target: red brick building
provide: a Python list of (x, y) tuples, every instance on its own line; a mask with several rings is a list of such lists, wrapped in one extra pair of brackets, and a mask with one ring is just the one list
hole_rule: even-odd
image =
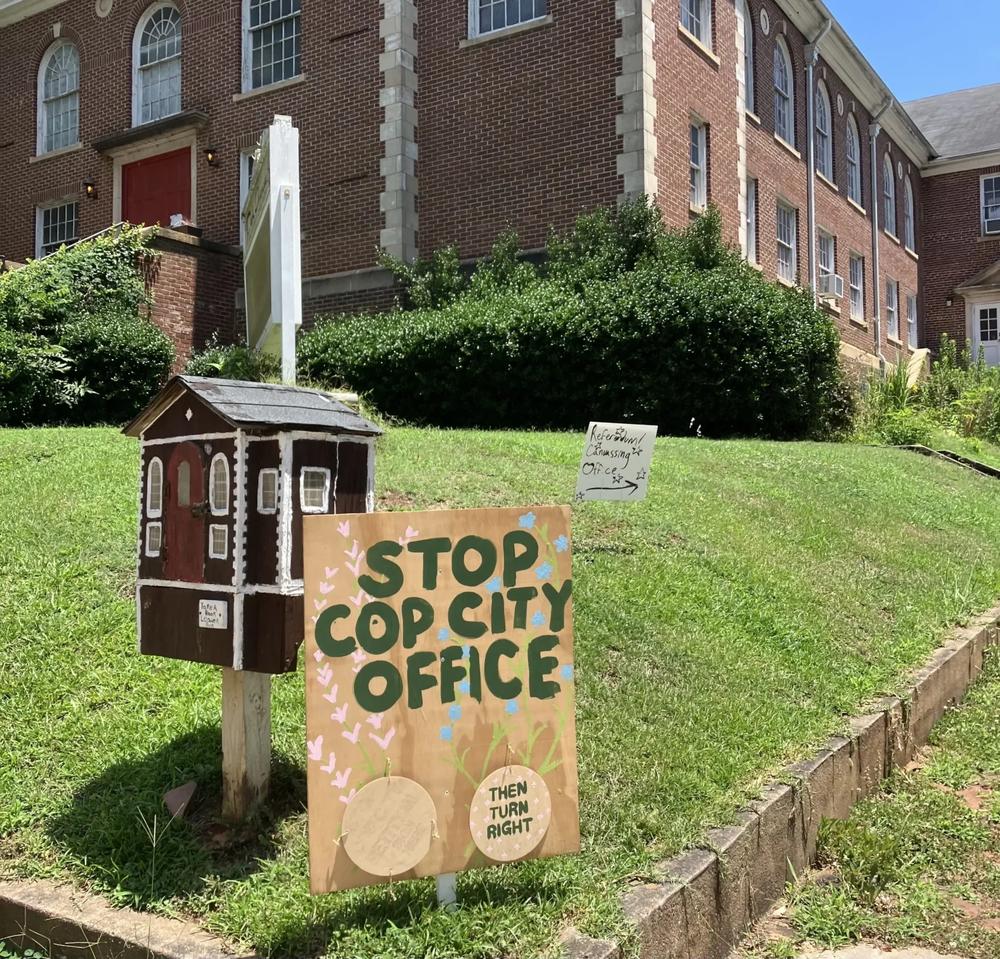
[[(205, 242), (230, 251), (241, 243), (240, 211), (255, 142), (274, 114), (289, 114), (301, 131), (304, 300), (306, 314), (389, 305), (394, 297), (391, 277), (376, 265), (377, 248), (409, 259), (454, 242), (465, 259), (482, 256), (501, 229), (515, 228), (527, 249), (541, 248), (549, 227), (566, 227), (580, 212), (644, 193), (656, 197), (670, 226), (683, 226), (710, 201), (721, 207), (726, 233), (769, 278), (817, 289), (839, 323), (847, 353), (871, 360), (880, 352), (890, 360), (922, 342), (918, 281), (936, 254), (928, 247), (929, 191), (922, 173), (936, 164), (938, 153), (819, 0), (359, 0), (0, 0), (0, 159), (6, 175), (0, 202), (0, 253), (21, 261), (120, 221), (163, 222), (178, 213), (197, 225)], [(929, 331), (948, 321), (935, 297), (926, 296)], [(228, 302), (229, 291), (215, 281), (200, 284)], [(182, 353), (201, 344), (197, 330), (182, 343)]]

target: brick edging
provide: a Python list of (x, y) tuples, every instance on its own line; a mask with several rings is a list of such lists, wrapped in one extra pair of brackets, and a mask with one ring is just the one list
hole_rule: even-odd
[[(809, 759), (788, 766), (761, 791), (761, 797), (739, 810), (732, 825), (708, 831), (704, 847), (691, 849), (660, 865), (666, 881), (633, 887), (623, 897), (624, 911), (638, 942), (640, 959), (723, 959), (784, 894), (787, 882), (815, 861), (818, 828), (822, 818), (843, 819), (860, 800), (872, 794), (894, 768), (907, 764), (949, 706), (960, 702), (981, 673), (986, 649), (1000, 644), (1000, 604), (955, 632), (916, 673), (900, 697), (887, 697), (876, 702), (872, 711), (850, 719), (848, 736), (833, 737)], [(593, 940), (572, 931), (564, 940), (563, 959), (621, 959), (622, 951), (615, 942)]]

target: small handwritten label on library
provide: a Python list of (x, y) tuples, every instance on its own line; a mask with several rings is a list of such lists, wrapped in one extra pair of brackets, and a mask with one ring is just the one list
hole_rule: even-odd
[(588, 500), (623, 501), (640, 501), (646, 497), (657, 429), (657, 426), (592, 422), (588, 427), (575, 496), (577, 502)]
[(201, 600), (199, 604), (199, 627), (204, 629), (223, 630), (228, 629), (228, 607), (226, 601), (208, 600)]

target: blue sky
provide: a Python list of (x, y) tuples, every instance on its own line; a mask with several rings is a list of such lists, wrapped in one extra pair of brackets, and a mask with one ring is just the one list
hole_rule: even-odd
[(996, 30), (1000, 7), (998, 0), (826, 0), (827, 5), (897, 97), (903, 101), (990, 83), (1000, 83), (1000, 31)]

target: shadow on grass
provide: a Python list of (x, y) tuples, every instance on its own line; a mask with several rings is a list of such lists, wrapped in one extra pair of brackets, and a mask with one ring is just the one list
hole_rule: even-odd
[[(199, 893), (210, 878), (236, 879), (250, 875), (274, 852), (277, 832), (283, 820), (304, 810), (306, 798), (305, 769), (280, 756), (273, 757), (271, 795), (249, 822), (236, 827), (221, 822), (221, 740), (218, 726), (203, 726), (143, 756), (116, 763), (78, 791), (67, 811), (48, 823), (47, 830), (52, 839), (75, 858), (78, 868), (111, 894), (116, 903), (141, 908), (159, 900)], [(184, 817), (172, 821), (162, 799), (166, 792), (193, 779), (198, 789)]]

